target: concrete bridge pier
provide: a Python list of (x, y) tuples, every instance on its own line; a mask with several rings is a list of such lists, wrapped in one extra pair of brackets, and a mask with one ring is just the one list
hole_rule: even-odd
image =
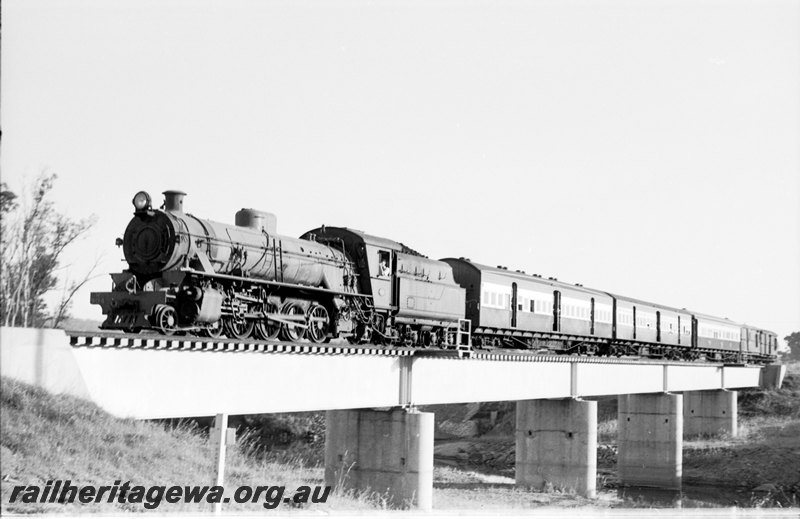
[(516, 405), (516, 485), (540, 488), (549, 483), (558, 488), (570, 489), (589, 498), (594, 498), (596, 494), (597, 408), (597, 402), (577, 399), (533, 400), (518, 401)]
[(683, 395), (667, 393), (619, 395), (618, 400), (618, 471), (620, 482), (626, 486), (643, 486), (677, 490), (681, 489), (682, 469), (683, 424)]
[(387, 411), (366, 409), (331, 411), (326, 411), (325, 474), (325, 483), (334, 487), (374, 492), (386, 498), (390, 506), (397, 508), (416, 508), (430, 512), (432, 507), (434, 414), (395, 408)]
[(711, 390), (709, 391), (696, 391), (684, 392), (683, 396), (684, 400), (683, 412), (684, 420), (684, 438), (702, 435), (728, 434), (736, 437), (738, 430), (738, 395), (737, 391), (719, 390)]

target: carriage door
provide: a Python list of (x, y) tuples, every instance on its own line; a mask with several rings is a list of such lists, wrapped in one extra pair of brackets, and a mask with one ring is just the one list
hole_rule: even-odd
[(662, 342), (661, 321), (661, 315), (660, 311), (656, 311), (656, 329), (657, 333), (656, 342)]
[(595, 334), (595, 299), (591, 297), (590, 316), (590, 334), (593, 335)]
[(747, 328), (741, 328), (739, 331), (740, 335), (739, 336), (739, 353), (747, 353)]
[(617, 299), (613, 297), (612, 302), (612, 338), (615, 339), (617, 338)]
[(553, 325), (553, 331), (556, 332), (560, 331), (561, 304), (561, 293), (557, 290), (553, 292), (553, 316), (554, 320)]
[(512, 283), (511, 308), (511, 327), (513, 328), (517, 327), (517, 315), (518, 309), (517, 305), (518, 297), (518, 288), (516, 283)]

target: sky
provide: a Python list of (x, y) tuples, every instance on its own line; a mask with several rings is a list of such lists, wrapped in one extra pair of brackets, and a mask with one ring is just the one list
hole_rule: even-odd
[[(235, 212), (244, 206), (276, 213), (279, 233), (295, 237), (321, 224), (350, 227), (403, 242), (433, 258), (461, 256), (675, 307), (686, 308), (774, 330), (782, 337), (800, 329), (800, 2), (768, 0), (325, 1), (141, 1), (9, 0), (2, 2), (1, 177), (16, 192), (43, 170), (59, 175), (54, 195), (58, 207), (72, 219), (95, 215), (99, 219), (89, 235), (64, 256), (72, 276), (78, 276), (100, 256), (100, 273), (122, 271), (122, 251), (114, 246), (132, 215), (131, 198), (146, 189), (160, 205), (164, 189), (186, 190), (185, 210), (201, 217), (232, 224)], [(89, 292), (110, 290), (110, 278), (102, 274), (75, 296), (73, 316), (101, 319), (100, 307), (89, 305)]]

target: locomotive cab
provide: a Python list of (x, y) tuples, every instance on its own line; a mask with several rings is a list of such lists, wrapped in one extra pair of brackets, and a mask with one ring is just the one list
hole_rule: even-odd
[(371, 297), (374, 310), (372, 325), (378, 339), (411, 343), (433, 344), (445, 342), (448, 330), (457, 328), (458, 319), (463, 317), (464, 301), (464, 290), (455, 283), (451, 267), (445, 263), (427, 258), (401, 243), (367, 234), (353, 229), (322, 226), (306, 233), (300, 238), (315, 240), (343, 251), (355, 264), (360, 292)]

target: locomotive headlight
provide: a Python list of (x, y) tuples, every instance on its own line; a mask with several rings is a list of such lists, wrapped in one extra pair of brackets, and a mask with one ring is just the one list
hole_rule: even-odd
[(144, 191), (139, 191), (133, 198), (132, 202), (134, 206), (136, 211), (142, 211), (151, 209), (151, 198), (148, 193)]

